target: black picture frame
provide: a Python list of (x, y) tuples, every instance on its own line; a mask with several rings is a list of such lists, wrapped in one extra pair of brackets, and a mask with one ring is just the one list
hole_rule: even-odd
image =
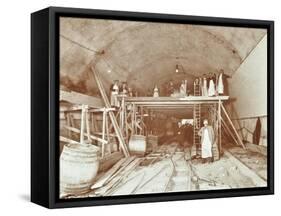
[[(31, 201), (48, 208), (78, 207), (82, 206), (103, 205), (152, 202), (199, 199), (229, 197), (274, 194), (274, 21), (269, 21), (207, 17), (197, 16), (174, 15), (147, 13), (116, 11), (85, 9), (54, 7), (51, 7), (32, 13), (31, 18)], [(267, 77), (268, 95), (268, 162), (268, 183), (267, 187), (259, 188), (235, 189), (208, 191), (184, 192), (140, 195), (132, 195), (108, 197), (88, 198), (81, 198), (65, 200), (59, 199), (58, 190), (59, 185), (58, 181), (59, 171), (59, 129), (59, 78), (59, 29), (58, 20), (60, 16), (76, 17), (99, 18), (105, 19), (156, 22), (211, 25), (222, 26), (243, 27), (266, 28), (268, 33), (267, 66), (268, 72)]]

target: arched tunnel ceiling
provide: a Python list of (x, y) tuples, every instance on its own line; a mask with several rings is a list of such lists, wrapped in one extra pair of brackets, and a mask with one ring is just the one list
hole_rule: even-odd
[[(265, 36), (267, 30), (261, 29), (228, 27), (159, 23), (103, 20), (99, 19), (60, 18), (60, 66), (61, 84), (66, 88), (91, 95), (95, 95), (98, 91), (90, 69), (90, 63), (94, 65), (95, 69), (101, 73), (104, 83), (107, 87), (114, 80), (126, 81), (139, 91), (153, 88), (156, 83), (159, 86), (171, 79), (178, 81), (184, 78), (189, 80), (190, 84), (195, 77), (210, 73), (217, 73), (222, 68), (226, 74), (231, 76), (261, 39)], [(175, 67), (178, 63), (181, 74), (175, 74)]]

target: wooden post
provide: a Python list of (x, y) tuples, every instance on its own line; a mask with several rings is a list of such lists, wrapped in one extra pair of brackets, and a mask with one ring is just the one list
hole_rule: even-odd
[[(71, 126), (70, 117), (69, 118), (69, 113), (65, 112), (64, 111), (65, 121), (66, 119), (66, 124), (67, 126)], [(68, 131), (68, 136), (71, 140), (71, 131)]]
[(111, 147), (110, 136), (108, 122), (108, 117), (107, 113), (108, 115), (107, 111), (105, 117), (106, 130), (106, 134), (108, 143), (107, 143), (109, 151), (110, 155), (112, 151), (111, 152)]
[(218, 136), (219, 142), (219, 152), (222, 153), (221, 138), (221, 101), (219, 98), (218, 109), (218, 128), (219, 138)]
[(92, 113), (90, 113), (91, 125), (91, 129), (92, 131), (91, 132), (93, 133), (97, 131), (95, 128), (96, 124), (95, 126), (94, 118), (94, 114)]
[(222, 117), (221, 114), (220, 115), (218, 110), (217, 113), (218, 119), (220, 119), (222, 128), (224, 128), (231, 138), (235, 141), (237, 145), (240, 145), (235, 137), (231, 131), (227, 124)]
[[(75, 121), (73, 115), (74, 114), (69, 113), (68, 116), (69, 114), (70, 124), (71, 127), (76, 127)], [(73, 133), (71, 133), (71, 137), (75, 137), (75, 134)]]
[[(118, 109), (118, 110), (115, 116), (116, 116), (116, 120), (120, 114), (120, 109)], [(109, 131), (112, 131), (113, 127), (113, 126), (112, 122), (109, 127)]]
[(132, 112), (131, 120), (132, 128), (132, 134), (136, 133), (135, 132), (135, 117), (136, 113), (135, 108), (135, 104), (133, 104), (132, 109), (133, 109)]
[[(103, 112), (102, 123), (102, 139), (105, 140), (105, 136), (106, 124), (106, 112), (105, 108)], [(102, 147), (101, 154), (102, 152), (101, 156), (103, 159), (105, 152), (105, 145), (106, 144), (102, 143)]]
[(80, 143), (83, 144), (84, 140), (84, 133), (85, 119), (85, 105), (82, 105), (81, 116), (80, 132)]
[(129, 137), (128, 132), (128, 128), (127, 123), (128, 125), (127, 120), (127, 106), (125, 103), (125, 107), (124, 120), (124, 128), (125, 126), (124, 131), (127, 143), (129, 141), (128, 138)]
[(88, 108), (85, 110), (85, 114), (86, 126), (86, 130), (88, 141), (91, 142), (90, 131), (89, 119), (89, 115)]
[(144, 125), (143, 118), (144, 120), (143, 115), (143, 106), (140, 106), (140, 117), (141, 115), (140, 120), (140, 127), (142, 124), (142, 128), (143, 130), (141, 132), (142, 135), (146, 135), (144, 133), (144, 128), (145, 130)]
[(221, 103), (221, 107), (230, 124), (232, 128), (233, 129), (236, 136), (241, 146), (245, 149), (246, 149), (245, 144), (244, 146), (243, 142), (240, 137), (237, 131), (236, 130), (236, 129), (227, 113), (223, 105)]
[(125, 98), (124, 97), (126, 96), (123, 96), (121, 102), (121, 110), (120, 113), (121, 111), (120, 115), (121, 117), (120, 121), (121, 119), (120, 123), (122, 132), (124, 133), (124, 122), (126, 109), (125, 104)]

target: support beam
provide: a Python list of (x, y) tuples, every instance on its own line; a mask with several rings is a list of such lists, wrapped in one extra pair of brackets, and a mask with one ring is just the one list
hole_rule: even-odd
[[(108, 142), (107, 141), (100, 138), (92, 135), (90, 133), (90, 138), (94, 140), (99, 141), (99, 142), (107, 144)], [(78, 133), (80, 134), (80, 130), (79, 129), (67, 126), (63, 126), (68, 130), (73, 131), (73, 132)], [(82, 134), (85, 136), (88, 136), (88, 134), (86, 133)]]
[(220, 99), (218, 105), (218, 126), (219, 140), (219, 151), (221, 154), (222, 150), (221, 137), (221, 108), (222, 104)]
[(223, 126), (228, 133), (231, 137), (236, 143), (238, 145), (240, 145), (238, 141), (237, 142), (237, 138), (236, 140), (235, 137), (228, 126), (225, 121), (221, 118), (222, 120)]
[(240, 145), (245, 149), (246, 149), (246, 148), (237, 131), (230, 118), (227, 113), (226, 109), (224, 107), (222, 103), (221, 106), (223, 112), (227, 118), (236, 136), (238, 140)]
[[(105, 110), (103, 113), (102, 129), (102, 139), (105, 140), (105, 136), (106, 130), (105, 132), (106, 128), (106, 116), (107, 114)], [(105, 152), (105, 146), (103, 142), (102, 147), (101, 153), (102, 152), (101, 156), (103, 159)]]
[(89, 120), (90, 122), (89, 117), (89, 113), (87, 109), (85, 112), (85, 118), (86, 126), (86, 130), (88, 141), (92, 142), (91, 141), (90, 132), (90, 127)]
[(95, 108), (99, 108), (104, 107), (104, 103), (103, 102), (100, 98), (92, 96), (90, 96), (73, 91), (67, 92), (69, 91), (60, 90), (60, 101), (66, 101), (73, 104), (86, 104), (90, 106), (91, 107)]
[(84, 105), (82, 105), (81, 117), (80, 132), (80, 143), (83, 144), (84, 142), (84, 133), (85, 119), (85, 109), (86, 109)]
[[(235, 137), (233, 133), (231, 131), (224, 119), (222, 118), (221, 113), (221, 111), (219, 114), (219, 109), (217, 112), (213, 107), (213, 110), (216, 114), (217, 115), (219, 120), (220, 120), (221, 128), (225, 128), (224, 129), (229, 136), (231, 136), (231, 137), (235, 143), (239, 146), (240, 145), (238, 141)], [(221, 140), (221, 137), (220, 138)]]
[(72, 143), (76, 144), (80, 144), (80, 143), (74, 140), (67, 138), (63, 136), (60, 136), (59, 138), (61, 142)]

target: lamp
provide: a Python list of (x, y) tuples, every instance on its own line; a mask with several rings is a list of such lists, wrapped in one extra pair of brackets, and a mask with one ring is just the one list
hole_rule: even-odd
[(179, 71), (178, 64), (176, 64), (176, 68), (175, 72), (178, 73)]

